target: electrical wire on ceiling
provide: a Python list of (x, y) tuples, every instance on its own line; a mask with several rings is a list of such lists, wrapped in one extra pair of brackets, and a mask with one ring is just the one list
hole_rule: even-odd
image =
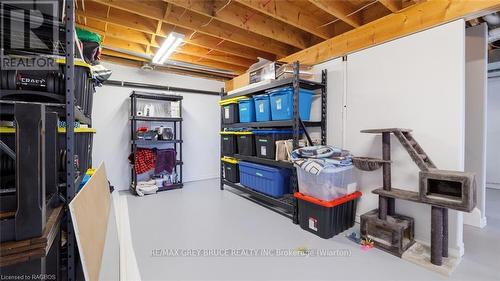
[[(376, 0), (374, 1), (369, 3), (348, 14), (345, 16), (346, 18), (353, 15), (362, 10), (378, 2), (378, 0)], [(334, 23), (341, 20), (338, 18), (332, 21), (331, 21), (319, 26), (319, 28), (321, 28)]]

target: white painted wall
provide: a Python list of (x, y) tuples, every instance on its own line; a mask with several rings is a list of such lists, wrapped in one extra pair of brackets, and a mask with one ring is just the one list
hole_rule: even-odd
[[(346, 62), (336, 59), (315, 66), (316, 74), (326, 67), (328, 71), (328, 143), (349, 149), (355, 155), (381, 157), (381, 137), (359, 133), (361, 129), (395, 127), (412, 128), (417, 139), (439, 168), (464, 171), (465, 137), (465, 50), (464, 21), (457, 21), (348, 55)], [(392, 138), (393, 174), (393, 187), (418, 191), (418, 169), (397, 140)], [(405, 201), (397, 200), (396, 211), (415, 218), (416, 232), (416, 240), (426, 244), (430, 244), (430, 206)], [(375, 172), (359, 172), (359, 183), (363, 196), (358, 205), (358, 215), (378, 207), (378, 197), (370, 192), (382, 186), (382, 174), (380, 170)], [(450, 254), (459, 255), (463, 254), (462, 223), (463, 217), (461, 212), (450, 211)]]
[(487, 26), (484, 22), (483, 24), (472, 27), (466, 29), (465, 48), (466, 49), (465, 62), (466, 107), (465, 112), (465, 171), (476, 173), (477, 195), (477, 205), (471, 213), (464, 213), (464, 223), (470, 225), (483, 228), (486, 224), (485, 206), (486, 170), (486, 136), (487, 92), (487, 65), (488, 59)]
[[(321, 71), (325, 69), (327, 70), (327, 143), (339, 147), (343, 147), (344, 141), (343, 135), (344, 122), (343, 124), (344, 116), (345, 80), (346, 76), (345, 74), (346, 62), (341, 59), (343, 58), (337, 58), (314, 66), (314, 71), (316, 74), (316, 79), (320, 82), (321, 75)], [(320, 107), (316, 110), (312, 109), (312, 112), (320, 111)]]
[[(93, 126), (97, 131), (94, 138), (93, 163), (95, 167), (102, 161), (106, 163), (107, 171), (110, 181), (117, 189), (124, 190), (128, 189), (130, 182), (130, 166), (127, 159), (130, 152), (130, 125), (129, 118), (130, 102), (129, 95), (135, 89), (109, 86), (98, 88), (94, 97), (93, 116)], [(191, 181), (219, 177), (219, 166), (213, 163), (218, 163), (220, 147), (220, 141), (218, 133), (220, 129), (220, 110), (218, 104), (219, 97), (199, 94), (178, 93), (184, 97), (183, 104), (183, 133), (184, 145), (183, 149), (184, 171), (184, 181)], [(160, 72), (145, 72), (139, 69), (123, 66), (116, 64), (105, 63), (103, 64), (114, 72), (110, 79), (154, 84), (213, 91), (220, 91), (224, 82)], [(155, 92), (162, 92), (142, 89), (140, 91)]]
[(487, 187), (500, 189), (500, 112), (500, 77), (488, 78), (488, 88), (487, 111), (487, 172), (486, 177)]

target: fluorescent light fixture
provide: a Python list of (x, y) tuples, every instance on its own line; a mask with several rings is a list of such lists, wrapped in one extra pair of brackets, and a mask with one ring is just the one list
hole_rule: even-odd
[(155, 64), (163, 64), (167, 59), (175, 50), (182, 42), (185, 36), (185, 35), (179, 33), (173, 32), (171, 32), (165, 40), (160, 48), (155, 55), (152, 61)]

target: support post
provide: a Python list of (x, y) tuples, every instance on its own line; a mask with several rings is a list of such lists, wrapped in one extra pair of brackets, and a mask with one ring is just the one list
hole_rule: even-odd
[(379, 206), (378, 213), (379, 219), (384, 220), (386, 220), (387, 216), (388, 200), (388, 198), (387, 197), (381, 196), (379, 194)]
[[(382, 148), (383, 160), (391, 161), (391, 147), (390, 132), (382, 132)], [(390, 191), (392, 187), (391, 174), (391, 166), (390, 162), (388, 162), (383, 164), (383, 189)], [(390, 216), (395, 214), (395, 202), (394, 198), (387, 198), (387, 212)]]
[[(293, 124), (292, 128), (293, 134), (293, 150), (297, 149), (299, 148), (300, 128), (300, 124), (301, 122), (299, 114), (299, 92), (300, 88), (299, 79), (299, 72), (300, 68), (299, 61), (295, 61), (293, 64), (293, 117)], [(298, 184), (297, 173), (295, 169), (293, 169), (291, 179), (293, 193), (298, 191)], [(298, 224), (298, 203), (296, 198), (292, 198), (294, 207), (292, 220), (294, 224)]]
[[(224, 177), (224, 169), (223, 164), (221, 160), (219, 160), (220, 166), (220, 190), (224, 190), (223, 175)], [(220, 108), (221, 115), (220, 122), (222, 123), (224, 119), (223, 107)], [(221, 158), (223, 157), (222, 148), (223, 144), (222, 137), (220, 140), (220, 147), (221, 151), (220, 154)], [(222, 99), (224, 96), (224, 88), (221, 88), (220, 93), (220, 98)]]
[(321, 144), (326, 146), (327, 142), (327, 70), (325, 69), (326, 70), (322, 70), (322, 83), (323, 85), (321, 89)]
[(443, 209), (443, 236), (442, 234), (443, 239), (442, 255), (444, 257), (448, 257), (448, 209), (444, 208)]
[[(75, 186), (75, 169), (74, 165), (75, 145), (74, 133), (75, 113), (75, 97), (74, 93), (75, 85), (74, 66), (75, 44), (75, 12), (74, 1), (64, 1), (65, 9), (65, 39), (66, 55), (65, 53), (66, 62), (64, 74), (65, 82), (66, 136), (66, 201), (69, 205), (76, 193)], [(76, 240), (71, 216), (67, 212), (67, 278), (68, 281), (74, 281), (76, 277), (75, 258)]]
[(443, 248), (443, 208), (432, 206), (431, 209), (431, 263), (435, 265), (442, 266)]

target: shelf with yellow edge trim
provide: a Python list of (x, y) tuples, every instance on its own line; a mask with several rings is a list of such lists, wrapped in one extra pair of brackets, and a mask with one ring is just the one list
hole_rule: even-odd
[[(76, 133), (95, 133), (97, 132), (96, 129), (92, 128), (75, 128), (74, 131)], [(16, 133), (16, 129), (13, 127), (0, 127), (0, 134)], [(63, 128), (59, 127), (58, 129), (58, 133), (66, 133), (66, 128)]]

